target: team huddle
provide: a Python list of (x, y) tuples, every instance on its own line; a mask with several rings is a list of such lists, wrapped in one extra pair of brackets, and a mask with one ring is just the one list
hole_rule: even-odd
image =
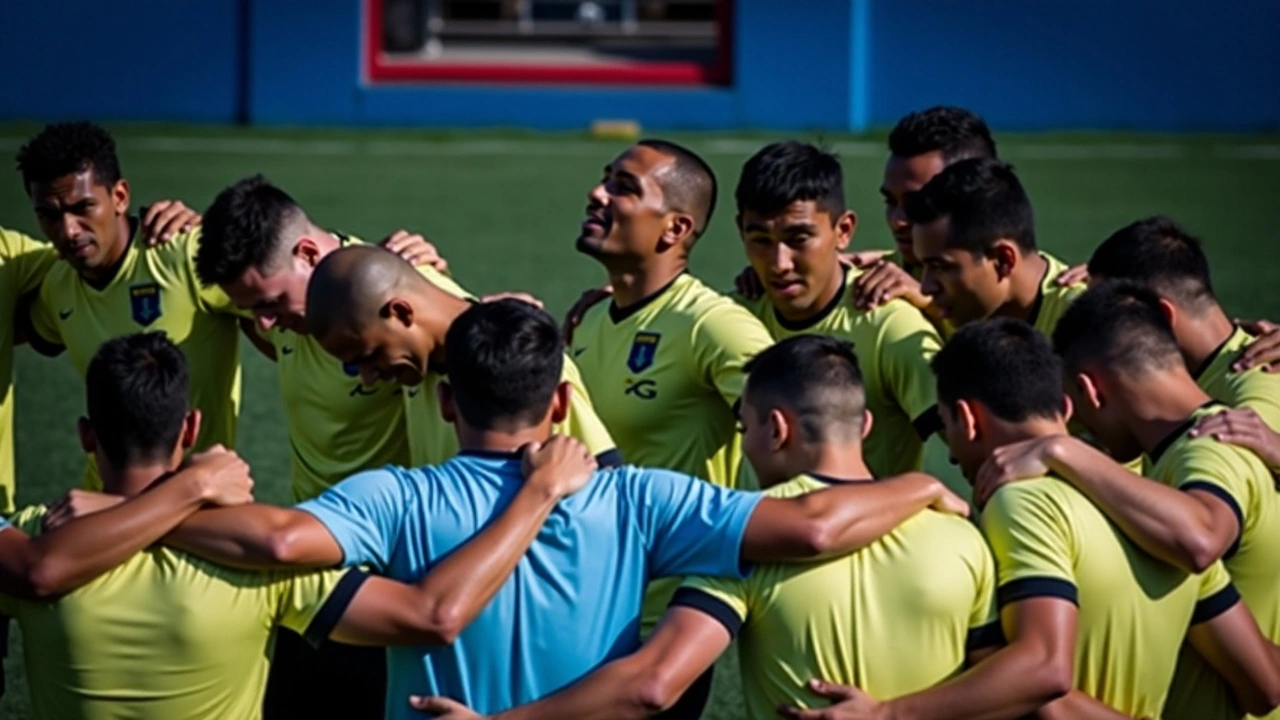
[[(1070, 266), (1038, 248), (1031, 198), (980, 118), (961, 108), (937, 107), (906, 115), (892, 131), (881, 186), (894, 250), (848, 253), (856, 225), (837, 157), (806, 142), (773, 142), (745, 161), (734, 192), (735, 222), (748, 262), (731, 294), (708, 288), (687, 267), (717, 205), (717, 177), (696, 152), (666, 140), (642, 140), (607, 162), (589, 197), (576, 248), (605, 268), (609, 285), (585, 292), (561, 327), (527, 295), (473, 296), (425, 238), (401, 230), (374, 244), (323, 227), (284, 190), (255, 175), (225, 188), (201, 215), (172, 200), (133, 212), (112, 136), (92, 123), (50, 124), (18, 151), (18, 169), (47, 243), (0, 229), (0, 314), (13, 318), (0, 338), (0, 512), (0, 613), (20, 625), (33, 712), (37, 718), (699, 718), (708, 703), (716, 660), (737, 652), (747, 718), (1280, 718), (1280, 371), (1279, 328), (1267, 321), (1235, 322), (1215, 297), (1202, 244), (1167, 216), (1139, 219), (1104, 238), (1084, 265)], [(53, 505), (15, 508), (12, 348), (22, 341), (46, 356), (66, 353), (85, 384), (82, 484)], [(293, 508), (254, 502), (252, 470), (235, 454), (242, 336), (276, 365), (289, 433)]]

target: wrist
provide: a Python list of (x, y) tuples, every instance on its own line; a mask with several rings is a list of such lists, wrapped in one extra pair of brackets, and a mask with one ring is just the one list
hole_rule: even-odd
[(180, 471), (174, 480), (180, 482), (186, 491), (185, 496), (188, 502), (198, 506), (212, 502), (215, 497), (215, 487), (208, 472), (198, 467), (188, 467)]
[(539, 504), (554, 504), (567, 494), (557, 481), (556, 476), (540, 470), (532, 472), (525, 484), (525, 488)]

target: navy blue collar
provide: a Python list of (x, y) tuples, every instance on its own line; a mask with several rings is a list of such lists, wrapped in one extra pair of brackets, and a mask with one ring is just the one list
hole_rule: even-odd
[(810, 472), (805, 475), (827, 485), (841, 485), (856, 482), (874, 481), (874, 478), (860, 478), (856, 479), (844, 478), (838, 478), (831, 476)]
[(845, 298), (847, 286), (847, 271), (841, 266), (841, 282), (839, 290), (833, 298), (816, 314), (810, 317), (799, 320), (788, 320), (774, 307), (775, 320), (784, 328), (790, 331), (800, 331), (813, 327), (827, 318), (837, 309)]
[(611, 322), (617, 324), (630, 317), (649, 305), (664, 294), (686, 273), (683, 271), (656, 291), (624, 308), (619, 308), (615, 301), (611, 300), (608, 311)]
[(488, 459), (513, 460), (520, 460), (523, 456), (521, 451), (503, 451), (483, 449), (465, 449), (458, 452), (459, 456), (477, 457)]

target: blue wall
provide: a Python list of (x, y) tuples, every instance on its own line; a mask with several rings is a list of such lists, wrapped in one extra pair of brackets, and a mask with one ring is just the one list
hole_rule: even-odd
[(0, 14), (8, 66), (0, 76), (0, 119), (166, 120), (273, 124), (582, 127), (597, 117), (634, 118), (651, 128), (759, 128), (854, 130), (891, 124), (906, 111), (941, 102), (972, 106), (1000, 128), (1089, 128), (1205, 130), (1275, 129), (1280, 126), (1280, 45), (1271, 38), (1280, 23), (1280, 1), (1236, 0), (1227, 12), (1208, 0), (1079, 0), (1052, 2), (1000, 0), (736, 0), (734, 14), (734, 85), (726, 88), (646, 88), (426, 85), (367, 85), (361, 82), (362, 30), (361, 0), (213, 0), (161, 4), (150, 0), (10, 2)]

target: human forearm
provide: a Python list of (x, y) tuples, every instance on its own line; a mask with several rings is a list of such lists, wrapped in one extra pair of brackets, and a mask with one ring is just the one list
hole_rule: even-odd
[(871, 544), (920, 511), (937, 503), (947, 492), (941, 482), (929, 475), (913, 473), (904, 476), (873, 483), (854, 483), (785, 500), (764, 497), (749, 521), (742, 548), (742, 558), (755, 562), (783, 561), (846, 553)]
[(543, 720), (547, 718), (574, 718), (578, 720), (637, 720), (650, 717), (670, 707), (681, 693), (669, 693), (664, 697), (658, 697), (644, 682), (644, 670), (633, 656), (609, 663), (569, 688), (530, 704), (514, 708), (494, 715), (494, 720)]
[(1046, 459), (1049, 468), (1075, 486), (1120, 527), (1123, 533), (1150, 554), (1190, 572), (1201, 572), (1222, 555), (1227, 547), (1215, 539), (1212, 515), (1201, 501), (1185, 492), (1134, 474), (1100, 451), (1077, 439), (1064, 436), (1049, 449)]
[(965, 673), (930, 689), (886, 702), (886, 717), (901, 720), (924, 718), (931, 720), (1000, 720), (1025, 716), (1070, 691), (1071, 668), (1062, 668), (1060, 662), (1053, 662), (1036, 648), (1015, 642)]
[(1131, 716), (1126, 715), (1081, 692), (1074, 690), (1065, 696), (1043, 707), (1034, 714), (1038, 720), (1132, 720)]
[(342, 563), (343, 554), (336, 542), (311, 516), (300, 511), (261, 504), (254, 504), (241, 507), (212, 509), (195, 513), (164, 538), (166, 544), (218, 563), (232, 567), (251, 569), (330, 567)]

